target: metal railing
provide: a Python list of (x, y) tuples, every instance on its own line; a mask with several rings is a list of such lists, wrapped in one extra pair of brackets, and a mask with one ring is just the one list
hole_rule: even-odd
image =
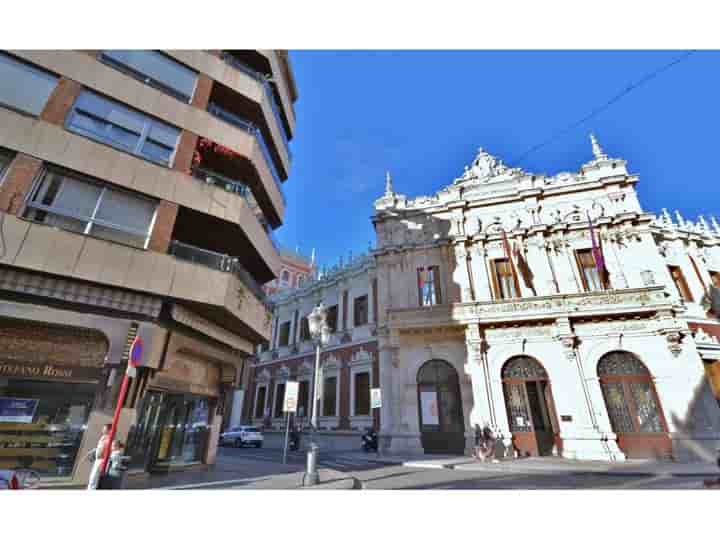
[(239, 258), (209, 250), (174, 240), (170, 243), (169, 254), (183, 260), (221, 271), (235, 274), (239, 279), (253, 294), (257, 299), (267, 307), (270, 305), (266, 295), (261, 286), (243, 266), (239, 261)]
[(283, 203), (286, 203), (281, 181), (268, 147), (260, 129), (252, 123), (212, 102), (208, 104), (208, 112), (228, 123), (246, 131), (254, 136), (260, 145), (264, 157), (267, 163), (274, 181), (280, 193)]
[(265, 93), (271, 105), (272, 110), (279, 128), (289, 159), (292, 160), (292, 154), (289, 148), (289, 137), (286, 131), (285, 125), (281, 117), (279, 105), (277, 101), (276, 95), (270, 84), (266, 75), (255, 70), (243, 62), (227, 51), (223, 51), (222, 58), (227, 64), (257, 80), (263, 87)]

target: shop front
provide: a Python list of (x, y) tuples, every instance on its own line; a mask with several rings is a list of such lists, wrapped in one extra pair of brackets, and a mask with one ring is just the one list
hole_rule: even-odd
[(107, 341), (102, 333), (94, 330), (31, 323), (27, 321), (0, 318), (0, 469), (30, 468), (47, 477), (68, 477), (72, 475), (88, 425), (88, 419), (93, 408), (103, 375), (103, 362), (108, 348)]

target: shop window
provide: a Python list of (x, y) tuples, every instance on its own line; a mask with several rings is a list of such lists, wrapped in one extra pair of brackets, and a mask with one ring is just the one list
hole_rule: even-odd
[(198, 74), (170, 57), (160, 52), (151, 50), (107, 50), (100, 53), (100, 59), (104, 62), (125, 73), (155, 88), (184, 102), (189, 103), (195, 90)]
[(519, 285), (513, 271), (510, 261), (506, 258), (493, 259), (491, 264), (492, 268), (492, 275), (496, 298), (503, 299), (519, 298), (521, 296), (519, 292)]
[(668, 266), (668, 270), (669, 270), (678, 292), (682, 299), (688, 302), (694, 302), (693, 297), (688, 286), (681, 269), (677, 266)]
[(255, 418), (261, 418), (264, 416), (266, 393), (266, 386), (260, 386), (257, 390), (256, 396), (255, 411)]
[(67, 129), (116, 148), (161, 164), (165, 166), (169, 166), (179, 138), (180, 129), (129, 108), (113, 100), (108, 99), (85, 89), (76, 101), (66, 123)]
[(353, 314), (354, 318), (353, 321), (355, 327), (366, 325), (368, 322), (368, 295), (363, 295), (365, 296), (358, 297), (354, 299), (354, 310)]
[(29, 199), (24, 217), (52, 226), (141, 248), (146, 248), (149, 241), (157, 203), (139, 195), (106, 186), (89, 178), (66, 171), (50, 168), (45, 171)]
[(51, 94), (58, 84), (58, 77), (40, 69), (30, 65), (4, 53), (0, 53), (0, 98), (0, 105), (16, 110), (34, 115), (39, 115), (45, 106)]
[(417, 274), (418, 284), (419, 306), (429, 306), (442, 304), (439, 275), (439, 266), (430, 266), (426, 268), (417, 268)]
[(311, 339), (311, 335), (310, 335), (308, 318), (305, 316), (300, 319), (300, 341), (307, 341)]
[(280, 325), (279, 336), (279, 340), (278, 345), (282, 347), (283, 346), (288, 346), (289, 342), (290, 328), (290, 321), (286, 321)]
[(338, 305), (334, 305), (327, 308), (326, 317), (326, 321), (330, 329), (330, 333), (334, 333), (337, 331), (338, 315)]
[(591, 249), (581, 249), (575, 251), (576, 258), (579, 269), (584, 290), (588, 292), (596, 291), (600, 291), (604, 289), (601, 277), (598, 271), (596, 263)]
[(370, 415), (370, 375), (367, 371), (360, 373), (356, 373), (354, 377), (354, 415)]
[(336, 400), (337, 396), (336, 392), (337, 388), (337, 377), (326, 377), (323, 382), (322, 411), (322, 416), (336, 416)]
[(283, 406), (285, 391), (285, 384), (281, 383), (276, 385), (275, 390), (275, 398), (274, 417), (278, 418), (283, 416)]

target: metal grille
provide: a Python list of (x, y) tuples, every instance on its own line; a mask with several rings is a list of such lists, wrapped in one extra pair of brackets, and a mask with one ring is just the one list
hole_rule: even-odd
[(504, 384), (503, 387), (508, 415), (510, 422), (510, 430), (513, 432), (528, 432), (532, 431), (523, 384)]
[(534, 359), (528, 356), (519, 356), (511, 359), (504, 365), (502, 372), (502, 379), (509, 379), (514, 378), (519, 379), (548, 379), (547, 371)]
[(625, 398), (623, 387), (623, 383), (603, 383), (601, 386), (613, 431), (617, 433), (630, 433), (634, 431), (633, 423), (630, 414)]
[(637, 411), (637, 418), (640, 432), (660, 433), (664, 432), (660, 415), (659, 408), (651, 382), (629, 382), (630, 391)]
[(643, 376), (650, 376), (650, 373), (640, 360), (630, 353), (617, 351), (606, 354), (600, 361), (598, 365), (598, 375), (602, 377), (611, 375), (618, 376), (624, 375)]

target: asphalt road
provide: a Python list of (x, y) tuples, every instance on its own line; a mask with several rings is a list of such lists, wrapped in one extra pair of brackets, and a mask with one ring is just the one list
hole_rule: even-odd
[[(464, 471), (448, 469), (431, 469), (408, 467), (372, 461), (372, 453), (366, 460), (350, 456), (342, 452), (321, 451), (318, 465), (358, 478), (362, 483), (363, 489), (702, 489), (702, 477), (640, 474), (624, 475), (597, 473), (558, 472), (554, 473), (517, 473), (482, 471)], [(303, 470), (305, 463), (305, 454), (301, 452), (289, 452), (288, 465), (282, 465), (282, 451), (273, 449), (237, 448), (221, 448), (219, 452), (218, 467), (230, 471), (267, 475), (278, 474)]]

